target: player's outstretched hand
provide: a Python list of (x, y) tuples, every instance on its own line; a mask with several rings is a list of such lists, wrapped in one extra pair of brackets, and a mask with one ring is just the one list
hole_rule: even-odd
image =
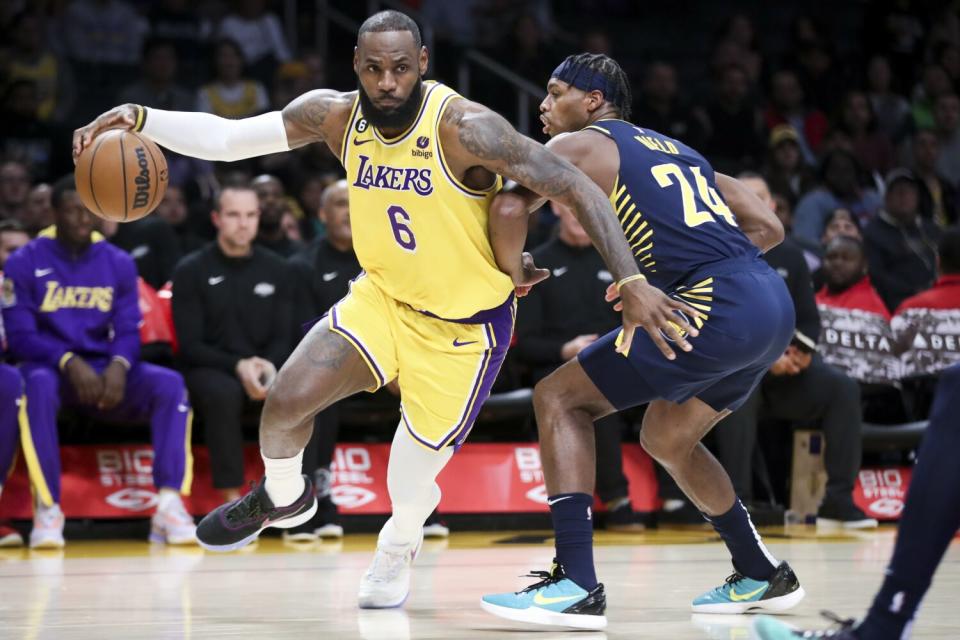
[(515, 294), (517, 298), (526, 296), (534, 285), (546, 279), (550, 276), (550, 270), (536, 267), (531, 254), (527, 252), (523, 252), (521, 258), (521, 273), (518, 281), (514, 280), (515, 288)]
[(697, 310), (682, 302), (671, 298), (643, 279), (627, 282), (618, 290), (616, 284), (612, 284), (607, 288), (606, 298), (608, 302), (621, 298), (614, 308), (622, 313), (623, 331), (621, 341), (617, 348), (618, 353), (626, 353), (632, 343), (635, 328), (639, 326), (645, 330), (666, 358), (673, 360), (676, 356), (664, 336), (668, 337), (684, 351), (692, 351), (692, 345), (687, 341), (686, 336), (697, 337), (698, 330), (689, 323), (689, 319), (699, 317)]
[(136, 123), (137, 105), (127, 103), (105, 112), (86, 125), (74, 131), (72, 150), (74, 164), (84, 148), (88, 147), (96, 136), (105, 131), (112, 129), (132, 129)]

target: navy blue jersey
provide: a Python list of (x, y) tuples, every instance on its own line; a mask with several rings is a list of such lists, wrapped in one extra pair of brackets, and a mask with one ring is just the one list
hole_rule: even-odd
[(605, 134), (617, 144), (621, 164), (613, 191), (609, 196), (642, 272), (653, 285), (670, 291), (681, 285), (691, 285), (690, 279), (696, 275), (709, 275), (710, 264), (732, 259), (760, 259), (760, 252), (741, 231), (716, 186), (714, 170), (704, 157), (680, 141), (621, 120), (601, 120), (587, 127)]

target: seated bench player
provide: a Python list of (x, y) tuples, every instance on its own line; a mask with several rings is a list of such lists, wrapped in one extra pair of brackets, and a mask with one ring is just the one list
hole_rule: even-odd
[(189, 492), (192, 470), (189, 434), (192, 416), (182, 377), (175, 371), (139, 362), (139, 323), (141, 318), (137, 297), (137, 273), (131, 256), (106, 242), (94, 229), (94, 216), (82, 205), (71, 175), (58, 181), (51, 192), (56, 224), (10, 257), (5, 266), (6, 287), (3, 314), (10, 351), (23, 376), (27, 406), (21, 441), (36, 499), (35, 516), (29, 544), (34, 548), (64, 546), (64, 516), (60, 506), (60, 460), (56, 417), (61, 406), (70, 406), (99, 419), (123, 421), (150, 420), (154, 454), (154, 483), (159, 491), (158, 508), (152, 520), (151, 540), (175, 544), (195, 542), (195, 525), (179, 497)]

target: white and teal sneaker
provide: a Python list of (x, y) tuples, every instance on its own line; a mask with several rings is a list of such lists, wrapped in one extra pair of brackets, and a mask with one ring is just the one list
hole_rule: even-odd
[(786, 562), (782, 561), (769, 581), (759, 581), (748, 578), (737, 572), (728, 577), (724, 584), (696, 598), (691, 605), (694, 613), (742, 614), (752, 610), (764, 610), (778, 612), (793, 608), (804, 598), (805, 593), (793, 571)]
[(603, 584), (599, 584), (589, 592), (566, 577), (561, 566), (554, 561), (553, 570), (532, 572), (529, 576), (542, 579), (521, 591), (486, 595), (481, 598), (481, 607), (489, 613), (510, 620), (545, 625), (594, 630), (603, 629), (608, 625), (604, 615), (606, 604)]
[(829, 612), (825, 611), (821, 614), (839, 626), (835, 629), (827, 630), (800, 630), (770, 617), (760, 616), (754, 620), (751, 629), (751, 640), (856, 640), (853, 630), (856, 622), (851, 619), (842, 619)]

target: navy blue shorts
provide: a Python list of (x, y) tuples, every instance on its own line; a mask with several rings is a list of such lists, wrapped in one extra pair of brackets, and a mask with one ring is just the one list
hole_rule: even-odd
[(789, 292), (782, 278), (761, 259), (727, 261), (706, 267), (670, 295), (699, 309), (705, 318), (697, 337), (689, 339), (694, 350), (686, 353), (675, 347), (676, 359), (667, 360), (645, 330), (637, 328), (628, 356), (617, 353), (614, 346), (620, 329), (613, 330), (579, 353), (578, 361), (592, 381), (614, 407), (621, 410), (662, 398), (679, 404), (695, 396), (718, 411), (739, 408), (774, 362), (784, 353), (792, 338), (795, 326), (795, 311)]

